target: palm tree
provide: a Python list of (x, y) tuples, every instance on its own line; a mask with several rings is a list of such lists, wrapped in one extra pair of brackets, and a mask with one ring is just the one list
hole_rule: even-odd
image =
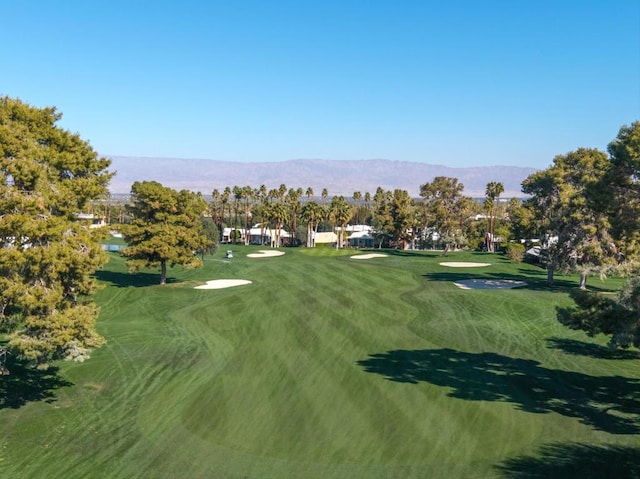
[(307, 187), (305, 194), (307, 197), (308, 202), (310, 199), (314, 194), (313, 188), (311, 187)]
[(346, 229), (346, 225), (353, 215), (353, 211), (351, 207), (343, 196), (339, 196), (332, 199), (329, 210), (329, 217), (334, 226), (336, 225), (340, 225), (338, 240), (336, 244), (336, 248), (339, 248), (344, 239), (344, 234)]
[(288, 211), (286, 207), (283, 203), (277, 202), (272, 202), (268, 204), (268, 215), (270, 219), (275, 225), (276, 236), (275, 239), (276, 240), (272, 239), (273, 244), (276, 248), (281, 246), (281, 232), (283, 223), (287, 218)]
[[(226, 207), (229, 203), (231, 192), (230, 188), (227, 185), (223, 191), (222, 196), (221, 194), (222, 212), (222, 222), (224, 222), (225, 218)], [(231, 213), (230, 208), (229, 211), (229, 218), (230, 220)]]
[(327, 188), (323, 188), (321, 194), (323, 201), (323, 203), (326, 203), (326, 200), (328, 196), (328, 192)]
[(307, 227), (307, 231), (306, 246), (311, 248), (312, 242), (312, 226), (315, 219), (313, 214), (315, 214), (313, 204), (314, 202), (308, 201), (302, 206), (300, 214), (302, 220), (306, 222)]
[(244, 211), (245, 217), (245, 245), (249, 245), (250, 227), (249, 221), (250, 211), (250, 202), (252, 198), (253, 193), (253, 189), (249, 186), (244, 186), (241, 190), (241, 197), (243, 200)]
[(280, 201), (280, 202), (284, 202), (285, 196), (287, 192), (287, 188), (285, 184), (281, 184), (279, 188), (278, 189), (278, 197)]
[(295, 242), (296, 236), (297, 220), (298, 212), (300, 205), (300, 201), (299, 199), (303, 192), (301, 188), (295, 189), (297, 190), (291, 189), (289, 190), (287, 196), (287, 203), (289, 208), (290, 218), (291, 232), (292, 236), (291, 241)]
[(488, 220), (489, 228), (489, 237), (487, 243), (487, 249), (490, 253), (494, 251), (494, 238), (495, 220), (496, 206), (499, 200), (500, 194), (504, 192), (504, 185), (500, 182), (492, 182), (487, 183), (485, 195), (486, 195), (485, 203), (485, 207), (488, 207), (489, 216)]
[(235, 240), (235, 235), (238, 228), (238, 217), (240, 200), (242, 199), (242, 188), (238, 186), (234, 186), (232, 189), (234, 201), (234, 218), (233, 229), (234, 227), (233, 235)]
[(362, 197), (362, 193), (359, 191), (355, 191), (353, 194), (353, 198), (355, 206), (355, 222), (356, 224), (360, 224), (359, 219), (359, 201)]
[(212, 216), (214, 223), (218, 226), (220, 226), (220, 218), (218, 212), (218, 207), (220, 200), (220, 193), (218, 189), (214, 189), (212, 192), (212, 202), (211, 206), (212, 212)]
[(364, 204), (365, 212), (366, 216), (365, 216), (364, 220), (370, 219), (371, 214), (370, 205), (371, 199), (371, 195), (369, 192), (365, 192), (364, 197)]
[(257, 211), (257, 215), (260, 219), (261, 231), (261, 235), (260, 244), (263, 245), (265, 241), (265, 231), (266, 225), (265, 221), (266, 213), (266, 203), (268, 199), (267, 193), (267, 189), (265, 184), (261, 184), (261, 186), (254, 192), (256, 201), (259, 202), (256, 207)]
[(313, 239), (315, 234), (316, 234), (319, 223), (323, 220), (325, 210), (323, 206), (314, 201), (308, 201), (302, 206), (301, 213), (301, 217), (307, 224), (307, 247), (315, 246)]

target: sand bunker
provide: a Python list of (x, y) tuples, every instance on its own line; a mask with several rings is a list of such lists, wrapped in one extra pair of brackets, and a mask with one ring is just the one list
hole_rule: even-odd
[(247, 254), (247, 257), (254, 258), (260, 258), (271, 257), (280, 256), (285, 254), (284, 252), (275, 250), (261, 250), (257, 253), (253, 253)]
[(527, 284), (522, 281), (503, 279), (470, 279), (468, 280), (462, 280), (454, 282), (456, 286), (462, 289), (509, 289), (524, 286)]
[(378, 253), (372, 253), (370, 254), (364, 254), (351, 256), (352, 259), (370, 259), (375, 258), (386, 257), (389, 255)]
[(220, 289), (250, 284), (252, 283), (252, 281), (239, 279), (219, 279), (217, 280), (212, 280), (208, 281), (205, 285), (197, 286), (193, 289)]
[(481, 267), (490, 266), (490, 263), (465, 262), (441, 262), (440, 265), (442, 266), (458, 268), (463, 267)]

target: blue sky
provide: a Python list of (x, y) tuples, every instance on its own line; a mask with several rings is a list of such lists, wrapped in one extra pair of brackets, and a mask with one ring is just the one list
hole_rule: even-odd
[(385, 159), (457, 166), (510, 165), (546, 168), (555, 156), (583, 146), (605, 149), (622, 125), (640, 119), (640, 3), (636, 0), (474, 1), (396, 0), (236, 1), (89, 1), (3, 0), (0, 6), (2, 21), (0, 48), (0, 95), (14, 96), (38, 107), (55, 105), (64, 115), (59, 125), (83, 136), (103, 155), (200, 158), (234, 161), (282, 161), (301, 158), (340, 160)]

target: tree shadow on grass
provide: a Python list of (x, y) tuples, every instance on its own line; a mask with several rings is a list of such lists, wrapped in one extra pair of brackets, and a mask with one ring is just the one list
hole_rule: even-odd
[[(484, 268), (468, 268), (474, 271), (450, 271), (428, 273), (421, 275), (431, 281), (453, 282), (472, 279), (492, 279), (524, 281), (527, 285), (518, 288), (523, 289), (536, 290), (550, 292), (560, 292), (564, 293), (578, 291), (578, 282), (573, 279), (555, 278), (553, 285), (549, 286), (546, 281), (546, 275), (537, 275), (528, 270), (520, 269), (520, 274), (493, 273)], [(600, 292), (610, 292), (611, 290), (603, 287), (593, 286), (589, 286), (589, 291)]]
[[(102, 282), (113, 286), (126, 288), (127, 287), (145, 287), (149, 286), (160, 285), (160, 273), (155, 274), (143, 272), (134, 273), (107, 271), (109, 270), (101, 270), (94, 274), (95, 278)], [(180, 282), (172, 278), (167, 278), (167, 284)]]
[(415, 384), (425, 382), (451, 389), (448, 396), (473, 401), (496, 401), (513, 403), (519, 410), (541, 414), (554, 412), (569, 417), (574, 417), (598, 430), (616, 434), (640, 434), (640, 380), (616, 376), (597, 377), (575, 372), (549, 369), (541, 366), (538, 361), (508, 357), (494, 353), (469, 353), (448, 349), (430, 350), (396, 350), (381, 354), (374, 354), (358, 363), (365, 371), (379, 374), (392, 381)]
[(442, 256), (441, 252), (429, 250), (412, 250), (392, 249), (378, 250), (376, 249), (366, 250), (371, 253), (381, 252), (390, 256), (408, 257), (432, 258)]
[(545, 339), (549, 348), (560, 350), (568, 354), (575, 355), (586, 356), (601, 359), (612, 359), (616, 360), (631, 359), (640, 359), (640, 352), (620, 349), (613, 349), (602, 345), (564, 338), (553, 337)]
[(574, 282), (561, 280), (555, 282), (554, 286), (549, 287), (546, 283), (546, 278), (538, 278), (534, 276), (522, 274), (514, 274), (494, 273), (490, 272), (483, 268), (468, 268), (475, 270), (472, 272), (469, 271), (441, 272), (428, 273), (421, 275), (431, 281), (454, 282), (471, 279), (508, 280), (523, 281), (527, 285), (519, 287), (520, 289), (541, 290), (552, 292), (564, 292), (568, 289), (577, 287)]
[(59, 369), (56, 367), (51, 367), (46, 370), (38, 370), (28, 366), (26, 362), (19, 361), (7, 361), (7, 368), (11, 373), (8, 375), (0, 376), (0, 409), (11, 408), (15, 409), (23, 406), (30, 402), (40, 401), (51, 402), (55, 402), (55, 390), (64, 387), (72, 386), (74, 384), (59, 376)]
[(575, 443), (573, 444), (550, 444), (542, 446), (536, 456), (524, 456), (508, 459), (495, 467), (504, 479), (569, 479), (573, 478), (588, 479), (612, 478), (619, 479), (640, 479), (640, 448), (627, 446), (615, 445), (599, 446)]

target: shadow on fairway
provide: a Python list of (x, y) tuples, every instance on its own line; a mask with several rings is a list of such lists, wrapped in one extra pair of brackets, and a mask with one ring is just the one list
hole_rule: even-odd
[(565, 479), (570, 478), (593, 479), (599, 478), (636, 479), (640, 477), (640, 448), (619, 445), (597, 446), (575, 443), (573, 444), (551, 444), (542, 446), (535, 456), (524, 456), (508, 459), (495, 467), (504, 479)]
[(368, 250), (360, 250), (367, 253), (381, 253), (386, 254), (390, 256), (407, 257), (433, 258), (441, 256), (441, 252), (430, 250), (410, 250), (388, 249), (372, 249)]
[(565, 292), (568, 287), (577, 287), (574, 283), (567, 281), (556, 281), (555, 285), (551, 287), (547, 286), (545, 279), (533, 277), (529, 275), (519, 275), (499, 273), (492, 273), (482, 268), (468, 268), (475, 270), (472, 272), (464, 272), (460, 271), (427, 273), (421, 276), (431, 281), (454, 282), (471, 279), (508, 280), (523, 281), (527, 284), (518, 288), (525, 289), (542, 290), (552, 292), (557, 291), (561, 291)]
[(601, 359), (640, 359), (640, 353), (636, 351), (617, 349), (612, 349), (601, 345), (570, 339), (552, 337), (546, 339), (548, 347), (559, 350), (568, 354), (575, 355), (586, 356)]
[[(492, 273), (485, 268), (468, 268), (474, 270), (465, 272), (460, 271), (428, 273), (421, 275), (431, 281), (436, 281), (453, 282), (471, 279), (493, 279), (524, 281), (526, 285), (517, 288), (522, 289), (537, 290), (551, 292), (570, 292), (578, 290), (578, 284), (575, 280), (555, 278), (553, 286), (548, 286), (546, 282), (546, 275), (536, 275), (530, 271), (526, 270), (520, 270), (523, 274)], [(610, 292), (610, 289), (594, 286), (589, 286), (589, 291), (600, 292)]]
[(640, 434), (640, 380), (616, 376), (597, 377), (576, 372), (548, 369), (536, 361), (509, 357), (494, 353), (469, 353), (448, 349), (429, 350), (396, 350), (381, 354), (374, 354), (358, 363), (365, 371), (379, 374), (392, 381), (410, 383), (426, 382), (451, 389), (448, 396), (468, 400), (510, 402), (520, 410), (538, 414), (554, 412), (565, 416), (579, 418), (581, 422), (602, 431), (617, 434)]
[[(118, 287), (142, 287), (160, 285), (160, 274), (155, 274), (143, 272), (133, 273), (127, 273), (104, 270), (100, 270), (95, 273), (95, 278), (102, 282)], [(167, 278), (167, 284), (179, 282), (176, 280), (171, 278)]]
[(38, 370), (27, 366), (26, 363), (19, 361), (7, 361), (7, 368), (11, 374), (0, 377), (0, 409), (11, 408), (19, 408), (30, 402), (41, 401), (51, 402), (55, 401), (55, 390), (64, 387), (72, 386), (74, 384), (58, 376), (58, 367), (52, 367), (47, 370)]

